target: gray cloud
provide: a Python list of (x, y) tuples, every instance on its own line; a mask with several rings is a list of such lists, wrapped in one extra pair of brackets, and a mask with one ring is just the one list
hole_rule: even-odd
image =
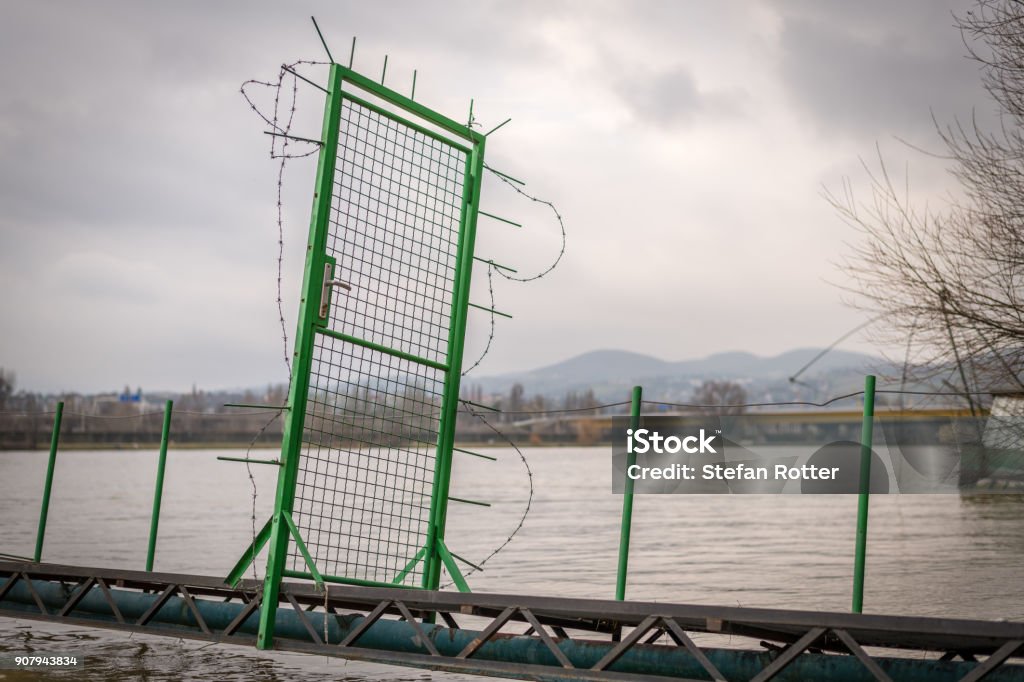
[[(275, 166), (268, 159), (263, 126), (237, 94), (243, 79), (273, 77), (282, 61), (325, 58), (307, 17), (316, 13), (337, 59), (347, 61), (350, 35), (359, 34), (355, 66), (376, 78), (388, 53), (388, 84), (404, 89), (418, 68), (417, 99), (459, 119), (473, 96), (484, 124), (514, 120), (487, 144), (491, 163), (528, 181), (528, 190), (556, 201), (571, 233), (563, 269), (527, 288), (498, 283), (498, 307), (517, 314), (514, 322), (500, 323), (494, 351), (481, 374), (540, 365), (592, 348), (619, 346), (676, 359), (735, 348), (768, 353), (830, 341), (860, 320), (839, 305), (839, 293), (820, 286), (841, 243), (838, 223), (819, 199), (820, 174), (872, 149), (875, 138), (930, 126), (927, 109), (960, 114), (984, 99), (945, 6), (936, 4), (597, 2), (314, 2), (303, 8), (272, 2), (24, 2), (6, 4), (0, 37), (0, 237), (0, 366), (15, 368), (24, 388), (89, 390), (142, 384), (146, 389), (258, 385), (284, 379), (275, 301)], [(489, 224), (481, 230), (480, 251), (527, 272), (544, 267), (559, 242), (550, 215), (493, 184), (485, 186), (485, 204), (528, 225), (520, 232)], [(286, 312), (292, 333), (315, 158), (290, 164), (285, 186)], [(315, 137), (320, 127), (322, 94), (302, 85), (296, 132)], [(683, 323), (690, 317), (714, 320), (707, 333), (695, 333)], [(800, 268), (774, 255), (800, 251)], [(778, 310), (790, 311), (791, 324), (772, 324)], [(709, 291), (709, 271), (743, 274), (717, 278)], [(701, 267), (684, 265), (689, 253), (703, 258)], [(800, 323), (800, 310), (816, 321), (813, 329)]]
[(723, 91), (704, 92), (700, 89), (691, 71), (679, 66), (659, 72), (644, 73), (619, 80), (614, 87), (615, 91), (637, 119), (664, 127), (691, 124), (695, 117), (702, 114), (717, 116), (739, 114), (742, 94)]
[(957, 0), (938, 3), (928, 0), (912, 2), (792, 3), (783, 4), (779, 67), (783, 82), (819, 134), (873, 135), (877, 138), (892, 135), (906, 135), (932, 128), (932, 111), (940, 121), (971, 114), (971, 108), (981, 103), (983, 112), (987, 110), (977, 66), (966, 58), (959, 30), (955, 27), (954, 13), (962, 14), (972, 3)]

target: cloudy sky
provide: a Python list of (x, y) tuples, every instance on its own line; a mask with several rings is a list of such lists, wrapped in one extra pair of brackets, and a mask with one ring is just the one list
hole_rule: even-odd
[[(914, 196), (935, 206), (953, 187), (941, 163), (908, 148), (898, 140), (939, 151), (932, 122), (991, 111), (952, 17), (970, 4), (931, 0), (900, 2), (409, 2), (239, 3), (36, 2), (4, 2), (0, 25), (0, 366), (14, 370), (25, 389), (89, 391), (139, 385), (147, 390), (257, 386), (286, 379), (276, 309), (275, 167), (261, 124), (238, 93), (247, 78), (274, 79), (281, 62), (325, 58), (308, 17), (315, 13), (337, 59), (346, 62), (353, 34), (358, 36), (354, 67), (376, 78), (388, 54), (387, 84), (406, 92), (418, 68), (417, 100), (464, 121), (471, 96), (484, 130), (512, 118), (488, 143), (488, 163), (528, 183), (527, 190), (557, 203), (569, 233), (565, 259), (552, 275), (528, 285), (497, 282), (497, 307), (516, 317), (498, 321), (497, 338), (480, 374), (529, 369), (598, 348), (622, 348), (676, 361), (734, 349), (768, 355), (799, 347), (826, 345), (868, 317), (842, 303), (844, 276), (836, 264), (855, 235), (821, 197), (848, 177), (859, 196), (870, 197), (861, 160), (874, 161), (878, 144), (890, 166), (909, 173)], [(522, 231), (482, 219), (477, 251), (529, 274), (545, 267), (559, 249), (558, 225), (541, 207), (517, 199), (493, 179), (484, 186), (483, 206), (526, 224)], [(292, 334), (315, 162), (313, 157), (289, 164), (285, 180), (285, 314)], [(318, 136), (323, 94), (302, 85), (295, 134)], [(488, 320), (483, 314), (470, 319), (473, 348), (485, 338)], [(858, 336), (844, 347), (872, 351), (871, 342)], [(478, 276), (473, 299), (486, 303), (485, 281)], [(307, 67), (305, 74), (323, 81), (323, 68)]]

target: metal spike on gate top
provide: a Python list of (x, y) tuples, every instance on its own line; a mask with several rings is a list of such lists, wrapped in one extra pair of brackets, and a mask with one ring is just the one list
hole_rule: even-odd
[[(444, 541), (448, 502), (485, 503), (449, 496), (450, 479), (484, 155), (485, 136), (384, 86), (386, 60), (379, 83), (334, 62), (330, 68), (308, 246), (295, 342), (294, 371), (285, 419), (275, 508), (267, 527), (268, 560), (263, 603), (276, 606), (282, 576), (363, 585), (438, 588), (445, 567), (461, 588), (468, 589)], [(270, 606), (261, 609), (258, 647), (272, 646), (276, 610)], [(255, 553), (251, 547), (239, 562), (242, 571)]]
[(330, 63), (334, 63), (333, 57), (329, 49), (325, 39), (316, 20), (314, 16), (311, 16), (311, 19), (317, 34), (326, 53), (328, 57)]

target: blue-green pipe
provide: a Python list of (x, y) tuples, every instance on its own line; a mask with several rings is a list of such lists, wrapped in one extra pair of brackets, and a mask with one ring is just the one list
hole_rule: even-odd
[[(695, 659), (682, 648), (640, 645), (627, 652), (611, 669), (620, 672), (703, 679), (707, 677)], [(803, 654), (773, 679), (782, 682), (817, 679), (841, 682), (870, 682), (874, 679), (854, 656)], [(879, 666), (893, 679), (909, 681), (954, 682), (969, 673), (978, 663), (897, 658), (875, 658)], [(552, 665), (552, 678), (559, 674), (556, 660), (537, 637), (501, 636), (482, 646), (473, 658), (523, 664)], [(415, 632), (409, 623), (383, 619), (369, 628), (357, 642), (361, 649), (415, 653), (427, 653), (416, 644)], [(773, 659), (771, 652), (728, 649), (704, 649), (707, 656), (731, 682), (749, 681)], [(182, 599), (172, 596), (156, 615), (145, 632), (178, 635), (183, 628), (195, 628), (195, 619)], [(614, 646), (606, 641), (558, 640), (558, 645), (576, 668), (591, 668)], [(453, 630), (435, 625), (422, 624), (423, 628), (443, 656), (454, 657), (480, 633), (468, 630)], [(238, 614), (244, 605), (206, 599), (193, 600), (211, 630), (222, 631)], [(110, 588), (126, 621), (137, 621), (159, 596)], [(284, 607), (277, 610), (275, 632), (279, 642), (290, 639), (309, 642), (308, 634), (292, 607)], [(85, 596), (71, 615), (96, 620), (98, 626), (116, 622), (98, 589)], [(37, 579), (32, 585), (52, 613), (60, 609), (75, 587)], [(3, 613), (39, 613), (24, 582), (18, 582), (0, 604)], [(336, 615), (327, 620), (329, 641), (336, 644), (364, 619), (358, 615)], [(1024, 681), (1024, 665), (1001, 667), (986, 677), (986, 682)], [(240, 633), (255, 634), (258, 630), (258, 616), (255, 612), (239, 628)], [(316, 633), (323, 633), (323, 613), (306, 612)], [(479, 672), (484, 675), (488, 671), (482, 666)], [(7, 580), (0, 578), (0, 589)]]

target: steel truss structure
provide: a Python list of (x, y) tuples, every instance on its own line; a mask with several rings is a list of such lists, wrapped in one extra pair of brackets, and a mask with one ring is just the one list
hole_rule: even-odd
[[(284, 582), (276, 594), (277, 649), (433, 669), (542, 680), (647, 680), (688, 679), (749, 681), (821, 679), (840, 680), (1024, 680), (1024, 666), (1017, 656), (1024, 655), (1024, 623), (999, 622), (529, 596), (330, 585), (326, 595), (312, 584)], [(15, 562), (0, 562), (0, 615), (253, 645), (258, 634), (262, 584), (247, 579), (229, 587), (221, 578)], [(727, 636), (734, 647), (742, 639), (748, 649), (699, 646), (695, 640), (710, 635)], [(437, 617), (444, 625), (428, 623)]]

